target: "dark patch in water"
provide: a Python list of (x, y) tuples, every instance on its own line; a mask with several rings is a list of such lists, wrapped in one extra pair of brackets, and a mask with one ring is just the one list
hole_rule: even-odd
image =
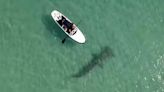
[(113, 52), (112, 52), (111, 48), (107, 47), (103, 47), (105, 48), (102, 48), (99, 54), (97, 54), (93, 55), (93, 57), (90, 62), (87, 63), (89, 64), (84, 65), (76, 74), (72, 75), (72, 77), (77, 78), (81, 77), (89, 73), (92, 69), (98, 65), (98, 66), (102, 67), (104, 62), (104, 60), (105, 62), (107, 58), (110, 58), (114, 56)]

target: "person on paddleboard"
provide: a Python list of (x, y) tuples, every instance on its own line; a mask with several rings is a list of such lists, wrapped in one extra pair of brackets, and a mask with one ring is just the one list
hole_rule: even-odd
[(66, 33), (67, 31), (70, 35), (70, 33), (73, 34), (75, 33), (71, 31), (74, 30), (76, 28), (75, 24), (72, 23), (67, 20), (66, 19), (66, 18), (62, 16), (61, 20), (58, 21), (58, 22), (64, 29), (65, 31), (66, 29)]

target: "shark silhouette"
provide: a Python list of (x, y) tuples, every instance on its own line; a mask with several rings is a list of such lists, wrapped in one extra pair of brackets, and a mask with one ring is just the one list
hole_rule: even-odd
[(105, 59), (115, 56), (114, 55), (112, 51), (109, 47), (105, 47), (103, 48), (102, 48), (100, 53), (98, 54), (93, 55), (93, 57), (90, 62), (87, 63), (89, 64), (84, 65), (78, 72), (73, 75), (72, 76), (72, 77), (77, 78), (81, 77), (85, 75), (91, 71), (94, 67), (98, 66), (103, 67), (103, 63), (105, 62), (102, 62), (106, 60)]

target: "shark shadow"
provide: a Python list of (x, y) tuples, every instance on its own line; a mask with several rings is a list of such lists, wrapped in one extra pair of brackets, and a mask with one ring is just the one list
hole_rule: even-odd
[(93, 57), (90, 62), (87, 63), (89, 64), (84, 65), (78, 72), (72, 75), (73, 78), (78, 78), (84, 76), (90, 72), (91, 70), (97, 66), (103, 67), (103, 63), (106, 63), (103, 61), (107, 61), (105, 60), (112, 57), (114, 57), (114, 55), (111, 49), (112, 48), (110, 48), (106, 46), (107, 47), (103, 47), (100, 52), (100, 53), (93, 55)]

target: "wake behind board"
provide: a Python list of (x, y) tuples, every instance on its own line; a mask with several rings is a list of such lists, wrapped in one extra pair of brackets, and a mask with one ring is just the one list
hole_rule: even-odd
[[(71, 21), (65, 16), (63, 14), (56, 10), (55, 10), (51, 12), (51, 15), (54, 20), (57, 24), (68, 36), (74, 40), (79, 43), (85, 43), (85, 38), (83, 34), (76, 25), (71, 22), (73, 21)], [(69, 30), (67, 29), (71, 29), (68, 27), (72, 27), (74, 29)], [(63, 24), (64, 22), (66, 25), (66, 26)]]

